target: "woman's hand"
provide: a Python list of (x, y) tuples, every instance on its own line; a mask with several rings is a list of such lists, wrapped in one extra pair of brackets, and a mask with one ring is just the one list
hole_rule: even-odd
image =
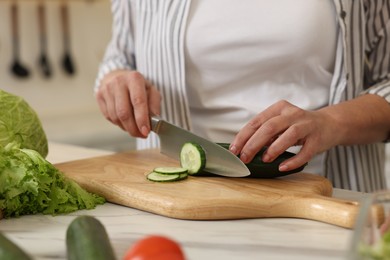
[(295, 156), (283, 162), (280, 166), (279, 171), (288, 171), (299, 167), (310, 160), (314, 155), (327, 149), (335, 143), (333, 132), (334, 128), (328, 126), (332, 126), (331, 117), (328, 117), (326, 113), (322, 113), (319, 111), (306, 111), (295, 106), (286, 101), (279, 101), (254, 117), (251, 121), (244, 126), (236, 136), (229, 149), (235, 154), (240, 154), (241, 160), (245, 163), (250, 162), (258, 151), (264, 146), (269, 146), (261, 159), (265, 162), (271, 162), (291, 146), (302, 145), (300, 152)]
[(150, 123), (150, 114), (159, 115), (160, 111), (161, 96), (158, 90), (143, 77), (139, 72), (126, 70), (119, 70), (107, 74), (103, 79), (101, 85), (96, 94), (96, 98), (100, 109), (106, 119), (128, 132), (131, 136), (138, 137), (146, 137), (149, 133), (151, 128)]
[(313, 111), (307, 111), (299, 108), (285, 101), (281, 101), (276, 103), (257, 115), (239, 131), (232, 143), (230, 149), (236, 155), (240, 154), (241, 160), (245, 163), (250, 162), (258, 151), (264, 146), (269, 146), (262, 158), (264, 162), (271, 162), (288, 148), (295, 145), (302, 145), (301, 150), (294, 156), (281, 164), (279, 170), (286, 171), (300, 167), (315, 155), (325, 151), (336, 145), (345, 145), (364, 144), (384, 141), (389, 138), (390, 128), (390, 105), (383, 97), (371, 94), (366, 94), (345, 102)]

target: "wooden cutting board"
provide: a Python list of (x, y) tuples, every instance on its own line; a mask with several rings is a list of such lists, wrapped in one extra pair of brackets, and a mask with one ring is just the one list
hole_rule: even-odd
[(359, 210), (357, 202), (332, 198), (332, 184), (326, 179), (316, 175), (305, 173), (297, 173), (275, 179), (262, 179), (211, 177), (190, 177), (183, 181), (168, 183), (159, 183), (148, 181), (145, 176), (154, 168), (160, 166), (178, 166), (179, 162), (160, 154), (158, 150), (143, 150), (120, 153), (104, 156), (57, 164), (56, 167), (89, 191), (102, 195), (110, 202), (178, 219), (201, 220), (234, 219), (276, 217), (289, 217), (316, 220), (352, 229)]

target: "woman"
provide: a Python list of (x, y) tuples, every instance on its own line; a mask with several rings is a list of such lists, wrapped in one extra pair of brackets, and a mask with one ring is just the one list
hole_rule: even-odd
[(100, 68), (95, 88), (97, 101), (102, 112), (107, 119), (138, 139), (137, 144), (139, 149), (158, 146), (158, 138), (150, 133), (149, 114), (158, 114), (169, 121), (215, 142), (230, 142), (232, 153), (239, 154), (244, 163), (250, 161), (258, 150), (265, 145), (270, 146), (262, 159), (269, 162), (288, 148), (298, 154), (280, 166), (280, 170), (290, 170), (310, 161), (307, 171), (323, 175), (332, 181), (335, 187), (369, 192), (387, 187), (384, 172), (384, 141), (390, 138), (390, 44), (388, 38), (390, 31), (390, 2), (383, 0), (319, 0), (279, 1), (254, 0), (241, 3), (231, 0), (160, 0), (112, 0), (113, 24), (113, 35)]

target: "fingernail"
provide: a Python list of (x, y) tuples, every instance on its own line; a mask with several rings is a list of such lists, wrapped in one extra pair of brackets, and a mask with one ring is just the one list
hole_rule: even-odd
[(264, 154), (262, 158), (262, 161), (265, 162), (269, 162), (271, 158), (270, 157), (268, 154)]
[(229, 149), (233, 154), (237, 154), (237, 150), (236, 145), (235, 147), (234, 145), (229, 148)]
[(141, 129), (141, 131), (142, 135), (147, 136), (149, 132), (148, 128), (145, 126), (144, 125)]
[(248, 159), (246, 154), (245, 153), (241, 153), (240, 156), (241, 162), (242, 160), (245, 164), (247, 162), (247, 158)]
[(160, 116), (160, 113), (155, 111), (153, 111), (152, 113), (151, 111), (152, 115), (159, 116)]
[(284, 172), (282, 171), (287, 171), (288, 170), (288, 166), (283, 164), (279, 166), (279, 171)]

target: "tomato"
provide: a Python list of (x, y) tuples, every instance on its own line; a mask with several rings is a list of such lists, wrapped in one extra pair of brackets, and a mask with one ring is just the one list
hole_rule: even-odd
[(151, 235), (138, 241), (128, 250), (123, 259), (124, 260), (185, 260), (184, 254), (179, 244), (175, 241), (169, 238), (162, 236), (155, 235)]

